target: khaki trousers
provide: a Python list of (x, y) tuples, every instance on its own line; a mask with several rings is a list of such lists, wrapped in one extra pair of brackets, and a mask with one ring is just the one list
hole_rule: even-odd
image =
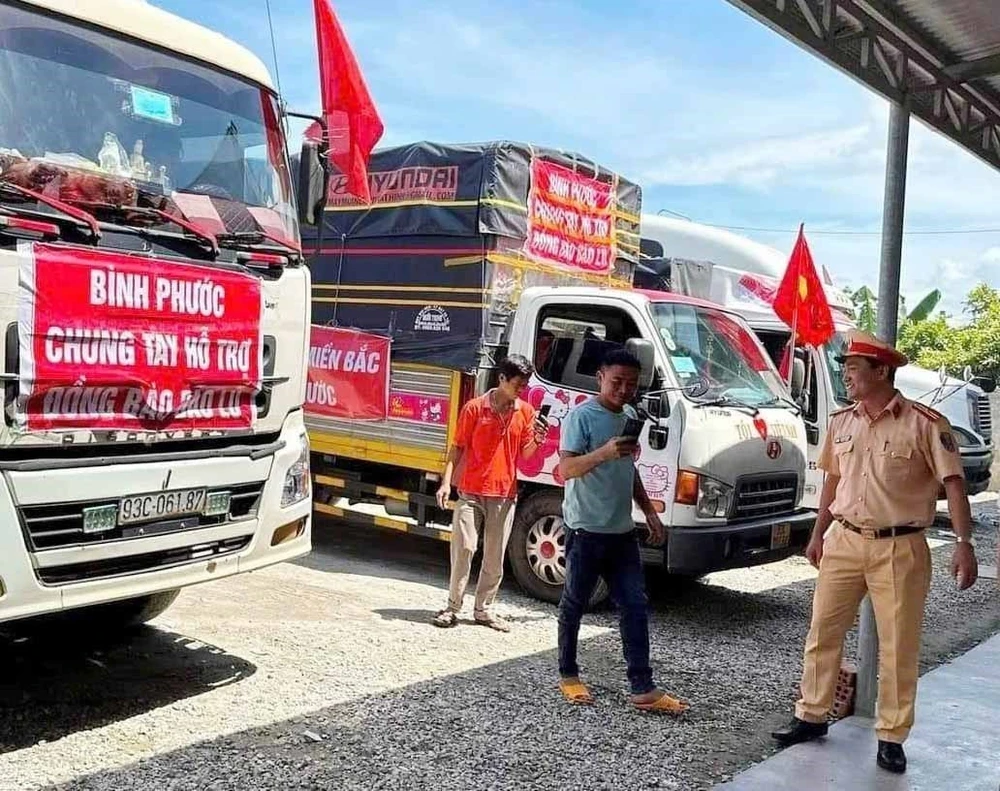
[(854, 622), (860, 603), (867, 591), (872, 601), (879, 640), (879, 672), (876, 729), (879, 740), (901, 743), (905, 741), (913, 724), (924, 606), (931, 579), (931, 557), (924, 533), (919, 532), (893, 538), (867, 539), (834, 523), (826, 538), (814, 598), (811, 626), (805, 644), (801, 697), (796, 706), (796, 716), (808, 722), (824, 722), (832, 705), (841, 661), (844, 637)]
[(470, 574), (472, 559), (478, 547), (478, 533), (477, 522), (481, 522), (483, 533), (483, 556), (475, 594), (475, 614), (486, 614), (493, 603), (502, 581), (504, 557), (512, 526), (516, 503), (514, 499), (460, 494), (454, 510), (450, 546), (451, 565), (448, 609), (456, 613), (461, 612)]

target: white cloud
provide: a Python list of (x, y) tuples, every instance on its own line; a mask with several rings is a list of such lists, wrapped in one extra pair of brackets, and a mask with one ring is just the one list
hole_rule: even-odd
[[(337, 8), (387, 125), (384, 146), (424, 138), (453, 141), (510, 137), (577, 150), (642, 183), (650, 212), (666, 206), (707, 222), (794, 229), (801, 220), (809, 230), (856, 229), (876, 231), (864, 236), (810, 236), (814, 256), (844, 284), (877, 286), (888, 114), (886, 102), (734, 11), (725, 21), (740, 33), (674, 31), (668, 19), (681, 22), (691, 5), (636, 2), (644, 14), (617, 15), (562, 0), (535, 5), (528, 16), (486, 1), (405, 3), (400, 0), (342, 1)], [(916, 122), (911, 125), (906, 212), (907, 229), (1000, 227), (995, 196), (1000, 195), (1000, 175), (951, 142)], [(1000, 287), (1000, 235), (905, 236), (902, 277), (904, 294), (915, 300), (934, 287), (944, 290), (943, 308), (957, 314), (967, 291), (980, 279)], [(284, 86), (294, 105), (316, 106), (315, 47), (309, 1), (285, 0), (273, 5)], [(749, 233), (783, 250), (791, 250), (793, 235)], [(270, 52), (265, 30), (254, 22), (258, 51)]]

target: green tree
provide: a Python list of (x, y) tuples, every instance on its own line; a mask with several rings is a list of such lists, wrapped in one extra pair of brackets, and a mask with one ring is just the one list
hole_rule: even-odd
[(908, 323), (901, 328), (898, 347), (920, 366), (937, 370), (942, 364), (951, 375), (959, 376), (967, 365), (977, 374), (1000, 378), (1000, 291), (982, 282), (970, 291), (965, 302), (965, 312), (970, 320), (961, 326), (951, 326), (944, 315)]

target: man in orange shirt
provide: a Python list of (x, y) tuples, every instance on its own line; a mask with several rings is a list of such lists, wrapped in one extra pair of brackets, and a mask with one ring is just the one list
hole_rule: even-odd
[(451, 539), (451, 568), (448, 606), (434, 616), (433, 623), (441, 628), (454, 626), (461, 611), (474, 555), (478, 544), (477, 514), (483, 519), (483, 557), (476, 589), (474, 616), (475, 622), (503, 632), (509, 631), (509, 624), (489, 611), (502, 581), (505, 550), (510, 535), (516, 503), (518, 458), (531, 458), (545, 438), (547, 428), (532, 406), (520, 398), (534, 370), (530, 362), (520, 355), (512, 355), (498, 365), (498, 386), (465, 404), (460, 415), (454, 444), (450, 451), (437, 497), (439, 507), (444, 508), (451, 493), (453, 473), (458, 469), (458, 501), (454, 509)]

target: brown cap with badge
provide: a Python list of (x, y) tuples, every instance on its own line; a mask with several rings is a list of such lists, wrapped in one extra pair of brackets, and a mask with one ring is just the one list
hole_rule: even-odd
[(837, 361), (843, 363), (846, 358), (854, 356), (864, 357), (891, 368), (897, 368), (907, 365), (909, 361), (907, 357), (892, 346), (867, 333), (857, 330), (852, 330), (848, 336), (848, 342), (843, 352), (835, 357)]

